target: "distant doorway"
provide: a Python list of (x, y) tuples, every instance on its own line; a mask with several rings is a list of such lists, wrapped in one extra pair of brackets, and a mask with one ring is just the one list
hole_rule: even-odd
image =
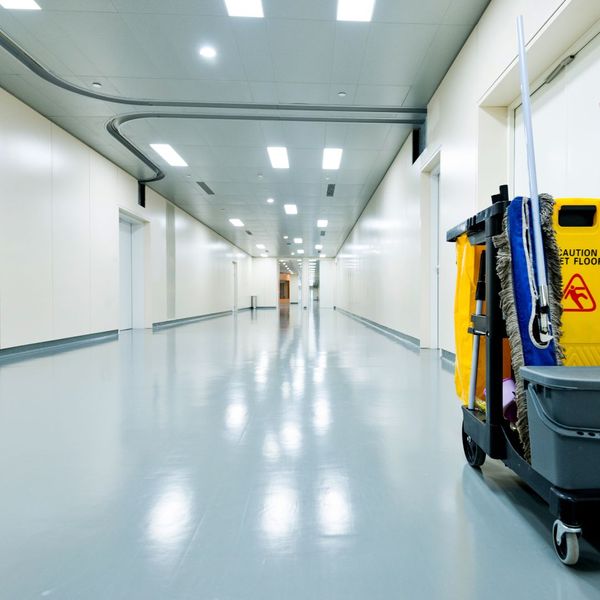
[(119, 221), (119, 327), (121, 331), (144, 327), (144, 224), (121, 215)]

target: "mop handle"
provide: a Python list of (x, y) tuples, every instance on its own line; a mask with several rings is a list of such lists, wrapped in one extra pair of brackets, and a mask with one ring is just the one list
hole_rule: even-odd
[(526, 142), (531, 208), (534, 250), (536, 265), (536, 277), (538, 288), (540, 307), (547, 307), (548, 303), (547, 282), (545, 266), (545, 260), (541, 226), (539, 198), (537, 183), (536, 167), (531, 109), (530, 94), (524, 35), (523, 17), (519, 16), (517, 20), (519, 55), (520, 82), (523, 112), (523, 119), (526, 137)]

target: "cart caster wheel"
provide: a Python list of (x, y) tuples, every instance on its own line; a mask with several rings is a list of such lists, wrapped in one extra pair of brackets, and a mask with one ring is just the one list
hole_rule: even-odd
[(553, 545), (556, 553), (561, 562), (566, 565), (573, 566), (579, 561), (579, 537), (581, 534), (581, 529), (576, 527), (570, 527), (566, 525), (558, 519), (554, 524), (552, 529)]
[(462, 433), (462, 440), (465, 457), (469, 465), (474, 468), (479, 468), (484, 464), (486, 457), (485, 453), (465, 431), (463, 422)]

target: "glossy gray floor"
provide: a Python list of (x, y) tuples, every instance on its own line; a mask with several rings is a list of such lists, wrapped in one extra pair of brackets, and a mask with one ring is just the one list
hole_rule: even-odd
[(571, 571), (558, 563), (548, 540), (551, 520), (545, 506), (499, 463), (487, 463), (481, 474), (465, 466), (459, 438), (460, 414), (450, 373), (442, 369), (433, 352), (418, 353), (333, 310), (302, 313), (294, 308), (217, 319), (153, 334), (149, 332), (125, 333), (119, 341), (0, 366), (0, 598), (9, 600), (50, 599), (334, 600), (339, 599), (597, 599), (600, 595), (600, 555), (586, 542), (582, 567)]

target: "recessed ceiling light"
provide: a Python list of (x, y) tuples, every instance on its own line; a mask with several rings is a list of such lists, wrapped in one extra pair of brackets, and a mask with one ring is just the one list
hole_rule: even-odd
[(274, 199), (272, 198), (268, 198), (267, 201), (268, 204), (272, 204), (274, 203)]
[(343, 98), (347, 96), (347, 93), (344, 91), (340, 91), (339, 93), (338, 91), (338, 96), (341, 98)]
[(256, 244), (256, 248), (262, 250), (264, 250), (265, 249), (265, 245), (263, 244)]
[(284, 240), (287, 240), (289, 236), (285, 235), (283, 237)]
[(340, 168), (341, 161), (343, 152), (343, 149), (337, 148), (325, 148), (323, 154), (323, 162), (322, 166), (324, 170), (336, 170)]
[(226, 6), (229, 16), (236, 17), (247, 17), (260, 18), (264, 17), (264, 14), (261, 0), (225, 0)]
[(327, 228), (328, 224), (328, 220), (324, 219), (319, 219), (317, 222), (317, 227), (320, 228)]
[(260, 256), (264, 258), (268, 257), (269, 256), (268, 253), (262, 253)]
[(41, 7), (33, 0), (0, 0), (0, 4), (3, 8), (7, 9), (26, 10), (41, 10)]
[(321, 244), (317, 244), (316, 246), (315, 244), (315, 249), (318, 250), (322, 250), (323, 246)]
[(188, 165), (182, 157), (173, 149), (171, 145), (167, 144), (150, 144), (153, 150), (158, 154), (170, 165), (176, 167), (187, 167)]
[(320, 258), (326, 258), (327, 255), (326, 254), (322, 254), (321, 253)]
[(294, 243), (297, 244), (301, 244), (303, 243), (303, 239), (301, 238), (294, 238)]
[(216, 57), (217, 56), (217, 52), (215, 48), (211, 46), (204, 46), (200, 48), (199, 53), (201, 57), (208, 59), (212, 59)]
[(234, 227), (243, 227), (244, 225), (244, 224), (241, 220), (236, 218), (229, 219), (229, 221)]
[(91, 83), (94, 88), (100, 88), (102, 87), (102, 83), (95, 81)]
[(272, 166), (275, 169), (289, 169), (289, 162), (288, 155), (286, 147), (268, 147), (267, 149)]
[(286, 214), (290, 215), (294, 215), (298, 214), (297, 206), (294, 204), (287, 204), (285, 205), (284, 206), (284, 210)]
[(291, 255), (294, 256), (295, 256), (295, 252), (292, 252)]
[(375, 0), (338, 0), (337, 15), (337, 21), (359, 21), (366, 22), (371, 21), (375, 2)]
[(298, 249), (297, 252), (299, 254), (304, 254), (304, 250), (302, 249)]

